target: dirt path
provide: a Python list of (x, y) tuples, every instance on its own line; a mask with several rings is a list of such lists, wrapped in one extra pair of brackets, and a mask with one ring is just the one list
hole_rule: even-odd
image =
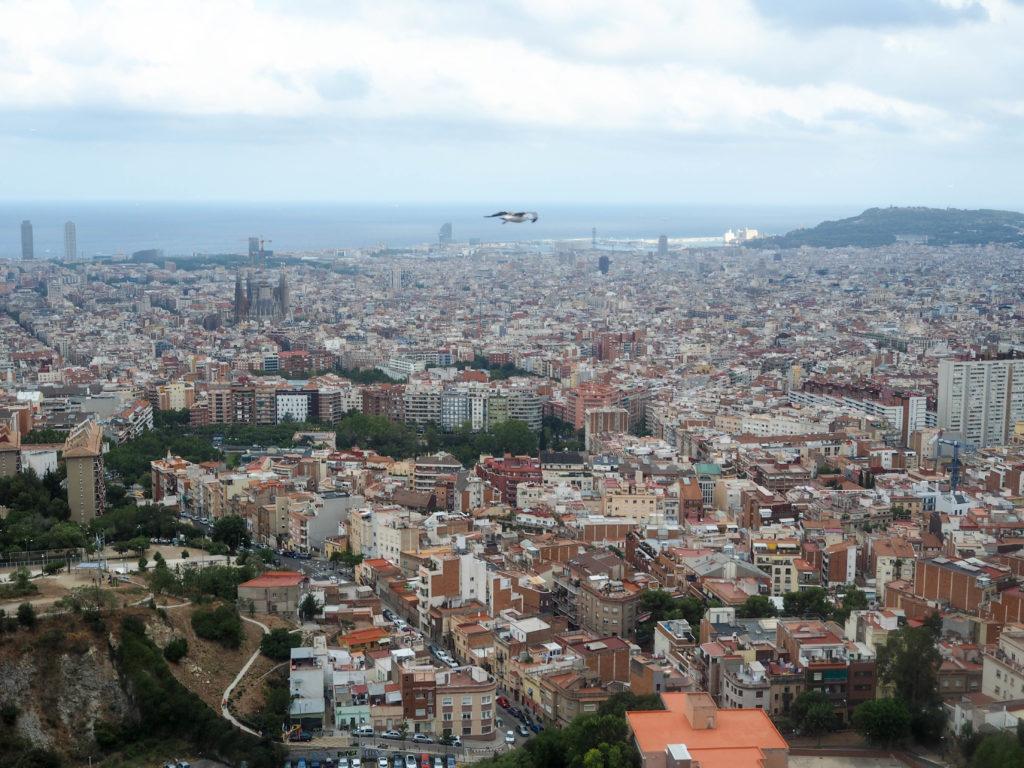
[[(261, 653), (258, 646), (251, 656), (236, 676), (224, 691), (221, 702), (221, 715), (236, 727), (254, 736), (260, 736), (257, 732), (244, 725), (235, 718), (228, 706), (231, 694)], [(269, 634), (270, 629), (267, 625), (252, 618), (241, 616), (243, 620), (261, 628), (264, 635)]]

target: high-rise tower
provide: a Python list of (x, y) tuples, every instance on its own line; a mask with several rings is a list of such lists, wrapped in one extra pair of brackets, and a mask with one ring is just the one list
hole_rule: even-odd
[(30, 220), (23, 220), (21, 224), (21, 235), (22, 259), (34, 259), (33, 227)]
[(668, 243), (666, 235), (660, 235), (658, 239), (658, 254), (659, 258), (667, 257), (668, 253)]
[(439, 245), (446, 246), (452, 242), (453, 234), (452, 222), (446, 222), (441, 227), (439, 233)]
[(77, 240), (76, 225), (72, 221), (67, 221), (64, 226), (64, 238), (65, 260), (72, 260), (76, 258), (77, 254)]
[(248, 312), (248, 298), (247, 294), (244, 290), (240, 273), (236, 273), (236, 277), (234, 295), (234, 316), (237, 323), (247, 318)]
[(278, 289), (277, 293), (278, 309), (279, 315), (283, 318), (288, 318), (290, 309), (289, 302), (290, 301), (289, 290), (285, 273), (282, 271), (279, 277)]

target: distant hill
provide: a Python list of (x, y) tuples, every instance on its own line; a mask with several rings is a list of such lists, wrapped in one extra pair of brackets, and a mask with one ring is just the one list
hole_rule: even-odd
[(857, 216), (835, 221), (825, 221), (812, 228), (794, 230), (784, 235), (762, 238), (745, 243), (746, 247), (756, 248), (839, 247), (850, 246), (873, 247), (891, 244), (901, 239), (922, 241), (932, 245), (977, 245), (993, 243), (1024, 245), (1024, 214), (1018, 212), (982, 209), (978, 210), (944, 209), (917, 207), (870, 208)]

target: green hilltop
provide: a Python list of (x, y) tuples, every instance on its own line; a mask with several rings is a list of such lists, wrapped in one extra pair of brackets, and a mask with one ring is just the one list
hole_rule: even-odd
[(784, 235), (760, 238), (746, 243), (747, 248), (797, 248), (803, 246), (827, 248), (852, 246), (873, 247), (888, 245), (903, 239), (935, 245), (979, 245), (998, 243), (1024, 246), (1024, 213), (986, 209), (975, 210), (916, 207), (870, 208), (857, 216), (833, 221), (825, 221), (812, 228), (794, 230)]

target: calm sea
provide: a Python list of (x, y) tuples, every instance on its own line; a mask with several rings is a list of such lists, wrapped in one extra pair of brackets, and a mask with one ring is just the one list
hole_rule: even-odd
[(488, 241), (589, 238), (594, 227), (600, 239), (653, 239), (664, 233), (671, 238), (719, 236), (729, 228), (748, 227), (775, 234), (860, 212), (858, 208), (676, 206), (538, 205), (539, 222), (502, 225), (498, 220), (482, 218), (501, 206), (457, 204), (415, 205), (288, 204), (88, 203), (55, 203), (0, 204), (0, 259), (20, 256), (20, 223), (24, 218), (33, 222), (36, 258), (64, 257), (64, 222), (70, 220), (76, 223), (78, 252), (87, 256), (126, 253), (149, 248), (163, 249), (168, 256), (196, 253), (241, 253), (247, 250), (247, 236), (261, 236), (272, 242), (266, 247), (281, 251), (314, 251), (384, 245), (398, 247), (436, 241), (441, 224), (451, 221), (455, 240), (464, 242), (472, 238)]

